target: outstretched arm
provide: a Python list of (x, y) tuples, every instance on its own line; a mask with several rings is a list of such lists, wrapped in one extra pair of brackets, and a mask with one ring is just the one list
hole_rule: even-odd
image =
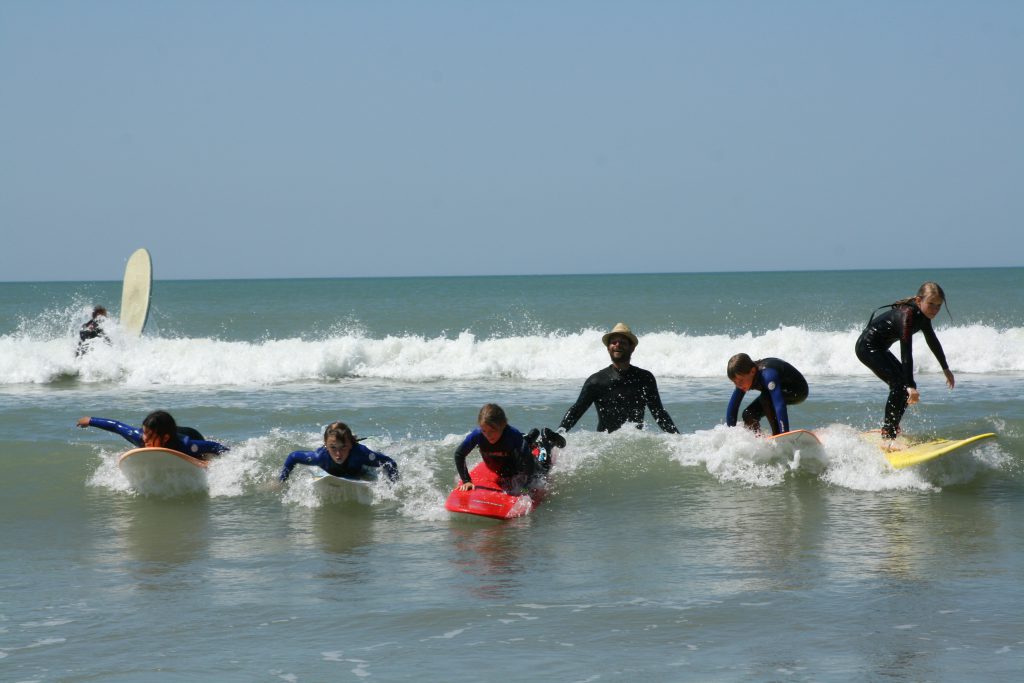
[(114, 420), (104, 418), (92, 417), (83, 417), (78, 420), (77, 424), (80, 428), (93, 427), (118, 434), (137, 447), (143, 447), (142, 434), (141, 428), (136, 427)]
[(294, 467), (299, 464), (306, 465), (318, 465), (318, 460), (317, 453), (310, 451), (295, 451), (288, 456), (279, 475), (279, 481), (283, 482), (287, 480)]
[(577, 400), (566, 412), (561, 421), (559, 428), (567, 431), (573, 427), (593, 403), (596, 397), (594, 387), (588, 379), (584, 384)]

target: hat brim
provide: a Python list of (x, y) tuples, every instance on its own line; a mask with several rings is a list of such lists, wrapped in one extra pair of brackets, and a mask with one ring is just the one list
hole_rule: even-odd
[(614, 336), (621, 336), (629, 339), (633, 347), (638, 346), (638, 339), (634, 334), (618, 331), (611, 331), (602, 336), (602, 344), (607, 347), (610, 339)]

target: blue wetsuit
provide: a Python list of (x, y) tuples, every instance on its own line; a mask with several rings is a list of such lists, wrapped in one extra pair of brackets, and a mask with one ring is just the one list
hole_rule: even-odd
[(475, 429), (467, 435), (455, 452), (455, 465), (462, 482), (470, 482), (471, 478), (466, 465), (466, 457), (474, 448), (478, 448), (484, 463), (502, 479), (522, 478), (524, 482), (533, 477), (535, 460), (522, 432), (507, 424), (497, 443), (490, 443), (479, 428)]
[[(761, 418), (767, 416), (774, 436), (791, 430), (786, 406), (798, 404), (807, 398), (809, 390), (806, 380), (795, 367), (777, 358), (766, 358), (754, 362), (757, 369), (750, 390), (758, 389), (761, 393), (757, 400), (751, 403), (743, 413), (744, 425), (758, 432)], [(726, 421), (727, 426), (736, 426), (739, 407), (746, 392), (736, 387), (727, 408)]]
[(382, 468), (389, 480), (394, 481), (398, 480), (398, 471), (396, 461), (385, 455), (374, 451), (359, 443), (354, 444), (344, 462), (339, 464), (331, 457), (326, 447), (322, 446), (315, 451), (295, 451), (288, 456), (279, 475), (279, 481), (286, 481), (296, 465), (302, 465), (317, 466), (329, 474), (340, 477), (355, 478), (360, 477), (366, 467)]
[[(189, 428), (180, 428), (178, 433), (166, 444), (166, 448), (180, 452), (193, 457), (202, 458), (207, 455), (221, 454), (229, 449), (218, 442), (194, 438), (188, 435), (190, 433), (199, 434)], [(142, 437), (142, 429), (111, 419), (91, 417), (89, 421), (89, 426), (116, 433), (137, 447), (145, 447)]]
[[(890, 392), (886, 403), (883, 424), (883, 433), (889, 438), (895, 438), (909, 399), (907, 392), (908, 387), (917, 388), (913, 373), (913, 335), (919, 331), (923, 333), (927, 344), (943, 370), (948, 371), (949, 367), (941, 345), (934, 331), (931, 320), (912, 302), (892, 304), (889, 310), (877, 316), (873, 315), (858, 340), (855, 349), (857, 357), (883, 381), (889, 385)], [(889, 348), (896, 341), (900, 341), (900, 359), (896, 358)]]

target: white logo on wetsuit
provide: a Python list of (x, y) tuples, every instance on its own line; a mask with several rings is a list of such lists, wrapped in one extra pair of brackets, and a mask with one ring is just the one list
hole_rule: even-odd
[(190, 449), (193, 453), (197, 453), (198, 451), (198, 447), (196, 444), (192, 444)]
[(775, 389), (776, 385), (774, 381), (770, 382), (769, 381), (768, 388), (770, 391)]

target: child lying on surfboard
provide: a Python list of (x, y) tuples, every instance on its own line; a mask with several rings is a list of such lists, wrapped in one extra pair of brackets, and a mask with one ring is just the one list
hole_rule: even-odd
[(218, 442), (205, 440), (200, 432), (188, 427), (178, 427), (174, 418), (166, 411), (158, 410), (150, 413), (144, 420), (141, 429), (115, 420), (95, 417), (81, 417), (76, 424), (79, 428), (95, 427), (118, 434), (137, 447), (170, 449), (196, 458), (203, 459), (225, 452), (229, 449)]
[(278, 477), (280, 482), (285, 482), (296, 465), (315, 465), (331, 475), (351, 478), (361, 476), (365, 467), (381, 468), (391, 481), (398, 480), (398, 468), (394, 460), (359, 443), (347, 425), (341, 422), (334, 422), (327, 426), (324, 433), (324, 445), (314, 451), (294, 451), (287, 458)]
[(503, 489), (519, 489), (533, 477), (535, 470), (535, 461), (526, 440), (521, 432), (508, 424), (507, 418), (502, 408), (496, 404), (485, 404), (478, 413), (478, 427), (468, 434), (455, 452), (455, 465), (462, 482), (457, 488), (464, 491), (472, 490), (474, 486), (466, 465), (466, 457), (475, 448), (479, 449), (483, 461), (489, 469), (497, 475)]

